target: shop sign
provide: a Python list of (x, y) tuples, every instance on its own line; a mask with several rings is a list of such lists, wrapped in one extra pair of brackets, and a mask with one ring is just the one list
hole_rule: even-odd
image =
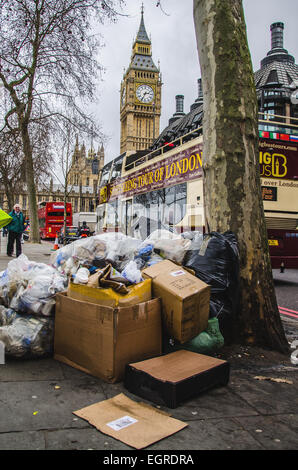
[(263, 186), (261, 187), (262, 191), (262, 199), (265, 201), (277, 201), (277, 188), (275, 187), (267, 186)]
[(293, 143), (267, 139), (260, 139), (259, 146), (259, 153), (260, 173), (261, 177), (269, 178), (294, 179), (298, 177), (298, 147)]

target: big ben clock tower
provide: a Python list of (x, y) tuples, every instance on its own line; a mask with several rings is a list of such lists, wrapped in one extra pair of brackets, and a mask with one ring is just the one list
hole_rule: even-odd
[(138, 33), (133, 45), (130, 64), (124, 75), (121, 83), (120, 96), (120, 116), (121, 126), (120, 153), (127, 151), (134, 151), (147, 149), (158, 136), (159, 132), (161, 108), (161, 77), (159, 69), (156, 67), (152, 59), (151, 42), (147, 34), (144, 23), (144, 10), (142, 4), (141, 15), (141, 20)]

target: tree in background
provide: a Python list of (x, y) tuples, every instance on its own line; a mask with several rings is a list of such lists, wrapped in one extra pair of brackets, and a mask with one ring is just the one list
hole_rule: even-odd
[(23, 162), (23, 154), (20, 155), (19, 144), (9, 133), (0, 133), (0, 184), (4, 188), (6, 199), (3, 200), (3, 204), (7, 204), (9, 210), (12, 210), (15, 200), (15, 195), (21, 194), (22, 186)]
[[(8, 205), (9, 210), (12, 210), (16, 196), (27, 193), (26, 176), (23, 152), (21, 138), (17, 133), (8, 130), (0, 132), (0, 183), (4, 189), (6, 197), (2, 202)], [(33, 165), (36, 184), (41, 183), (49, 177), (52, 163), (52, 156), (50, 152), (49, 133), (49, 129), (46, 123), (41, 126), (31, 125), (30, 134), (30, 138), (32, 142)]]
[(240, 254), (240, 303), (237, 321), (237, 341), (266, 347), (283, 352), (288, 352), (288, 346), (279, 313), (274, 288), (261, 191), (258, 157), (258, 108), (251, 60), (247, 40), (242, 0), (193, 0), (194, 20), (204, 94), (203, 149), (204, 198), (206, 219), (210, 231), (224, 232), (230, 230), (237, 236)]
[(41, 125), (46, 120), (51, 119), (52, 123), (65, 114), (65, 109), (71, 109), (81, 126), (86, 130), (95, 128), (92, 117), (83, 112), (78, 103), (78, 99), (85, 101), (93, 99), (95, 91), (95, 80), (101, 68), (94, 58), (100, 44), (99, 37), (91, 34), (91, 21), (96, 20), (102, 22), (116, 19), (115, 4), (121, 4), (122, 0), (0, 0), (0, 81), (3, 85), (7, 106), (3, 125), (13, 133), (19, 133), (21, 141), (28, 192), (29, 212), (32, 241), (39, 242), (35, 177), (33, 159), (33, 146), (30, 134), (30, 124), (38, 121)]
[[(58, 139), (56, 144), (57, 150), (57, 169), (51, 171), (55, 177), (59, 182), (63, 190), (64, 214), (64, 221), (63, 225), (64, 229), (64, 234), (66, 234), (67, 220), (67, 206), (66, 206), (69, 195), (73, 189), (73, 185), (70, 183), (69, 178), (72, 162), (72, 156), (73, 150), (75, 146), (76, 134), (76, 126), (72, 125), (73, 119), (69, 118), (68, 120), (64, 120), (64, 119), (60, 121), (58, 131), (56, 135)], [(64, 244), (66, 244), (66, 238), (64, 238)]]

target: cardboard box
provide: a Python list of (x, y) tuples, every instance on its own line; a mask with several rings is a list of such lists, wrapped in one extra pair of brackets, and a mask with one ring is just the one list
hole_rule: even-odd
[(54, 358), (78, 369), (112, 383), (123, 379), (126, 363), (160, 355), (162, 351), (161, 330), (161, 314), (160, 299), (155, 299), (129, 307), (118, 307), (114, 308), (81, 301), (71, 298), (61, 292), (56, 298), (55, 328), (54, 343)]
[(165, 405), (171, 408), (175, 408), (181, 403), (189, 399), (197, 396), (201, 393), (213, 387), (227, 384), (229, 380), (229, 375), (230, 367), (228, 362), (223, 360), (185, 350), (180, 350), (169, 354), (140, 362), (129, 364), (126, 367), (124, 383), (125, 388), (134, 394), (161, 405)]
[(151, 279), (146, 279), (145, 281), (129, 287), (129, 294), (123, 295), (116, 292), (111, 288), (92, 287), (84, 284), (75, 284), (71, 282), (69, 283), (67, 293), (68, 297), (74, 299), (112, 307), (118, 307), (131, 306), (140, 303), (149, 301), (152, 297), (151, 292)]
[(152, 295), (155, 297), (160, 297), (162, 301), (162, 317), (165, 333), (169, 336), (173, 337), (181, 343), (184, 343), (193, 338), (206, 329), (208, 324), (210, 303), (210, 295), (211, 287), (190, 273), (185, 269), (168, 260), (165, 260), (141, 271), (144, 279), (152, 278)]

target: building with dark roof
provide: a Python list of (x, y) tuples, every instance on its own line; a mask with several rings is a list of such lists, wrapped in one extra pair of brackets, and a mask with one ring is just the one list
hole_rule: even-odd
[(260, 69), (255, 72), (255, 80), (259, 109), (260, 112), (264, 113), (264, 116), (270, 120), (270, 115), (285, 116), (285, 122), (290, 123), (290, 117), (298, 118), (298, 106), (291, 100), (291, 96), (294, 90), (298, 88), (298, 67), (293, 56), (288, 53), (283, 44), (284, 40), (283, 35), (284, 25), (281, 21), (270, 25), (271, 35), (271, 49), (263, 59), (260, 64)]
[[(280, 22), (270, 25), (271, 35), (271, 49), (265, 58), (261, 61), (260, 69), (254, 73), (259, 109), (265, 119), (271, 120), (275, 119), (274, 114), (285, 118), (278, 118), (279, 122), (291, 123), (291, 118), (298, 118), (298, 99), (294, 100), (292, 98), (294, 90), (298, 90), (298, 65), (295, 64), (295, 59), (283, 46), (283, 36), (284, 24)], [(170, 119), (168, 125), (154, 142), (150, 149), (153, 150), (177, 139), (181, 136), (185, 135), (202, 126), (203, 110), (203, 95), (201, 83), (201, 78), (198, 81), (198, 97), (191, 106), (189, 112), (185, 114), (181, 105), (181, 95), (176, 95), (176, 111)], [(196, 137), (198, 133), (194, 133), (190, 138)], [(178, 103), (181, 108), (177, 109)]]
[[(194, 103), (191, 106), (189, 112), (185, 114), (183, 105), (184, 97), (183, 95), (176, 95), (176, 110), (172, 117), (169, 120), (169, 124), (161, 133), (151, 146), (151, 150), (155, 149), (175, 140), (184, 135), (192, 132), (202, 126), (203, 108), (203, 95), (201, 79), (198, 79), (198, 96)], [(202, 133), (199, 129), (197, 133), (192, 133), (191, 139)]]

